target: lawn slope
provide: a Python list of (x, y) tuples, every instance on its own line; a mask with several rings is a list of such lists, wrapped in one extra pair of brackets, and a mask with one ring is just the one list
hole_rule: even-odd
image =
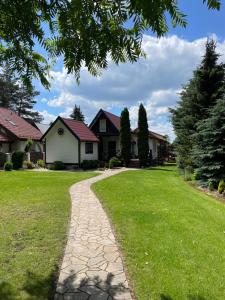
[(6, 300), (23, 299), (36, 300), (48, 299), (52, 291), (52, 283), (66, 240), (66, 235), (69, 222), (70, 210), (70, 199), (68, 191), (70, 186), (78, 181), (94, 176), (94, 173), (78, 172), (80, 173), (56, 172), (34, 172), (18, 171), (16, 172), (0, 172), (0, 299)]
[(148, 170), (130, 171), (111, 177), (94, 184), (93, 189), (102, 202), (115, 227), (116, 233), (124, 255), (129, 275), (138, 300), (180, 300), (184, 299), (197, 300), (225, 299), (225, 205), (191, 187), (179, 177), (174, 166)]

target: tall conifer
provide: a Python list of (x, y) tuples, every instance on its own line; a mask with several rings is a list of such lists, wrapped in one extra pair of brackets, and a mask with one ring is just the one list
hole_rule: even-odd
[(127, 108), (123, 108), (125, 109), (121, 112), (120, 125), (120, 135), (121, 153), (122, 158), (124, 161), (126, 167), (127, 165), (128, 167), (131, 156), (131, 129), (130, 125), (129, 112)]
[(145, 167), (147, 165), (149, 156), (149, 142), (148, 144), (149, 137), (148, 124), (146, 111), (142, 103), (139, 107), (138, 118), (138, 153), (140, 164), (140, 166), (144, 166)]

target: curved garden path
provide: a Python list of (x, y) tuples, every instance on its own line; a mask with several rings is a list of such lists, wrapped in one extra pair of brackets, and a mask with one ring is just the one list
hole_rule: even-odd
[(123, 264), (122, 256), (117, 245), (114, 234), (109, 221), (98, 199), (90, 188), (93, 183), (126, 170), (126, 169), (111, 170), (107, 171), (100, 175), (77, 183), (71, 187), (70, 192), (72, 201), (71, 220), (68, 238), (63, 260), (61, 267), (55, 296), (55, 300), (132, 300), (131, 294)]

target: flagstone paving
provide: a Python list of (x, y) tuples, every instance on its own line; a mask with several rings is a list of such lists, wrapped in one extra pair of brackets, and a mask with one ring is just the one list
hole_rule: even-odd
[(98, 199), (91, 190), (91, 184), (105, 178), (120, 173), (126, 168), (117, 170), (109, 170), (96, 177), (77, 183), (71, 187), (70, 192), (72, 202), (71, 221), (66, 249), (61, 267), (55, 296), (55, 300), (132, 300), (132, 298), (123, 264), (122, 256), (120, 252), (113, 232), (108, 219)]

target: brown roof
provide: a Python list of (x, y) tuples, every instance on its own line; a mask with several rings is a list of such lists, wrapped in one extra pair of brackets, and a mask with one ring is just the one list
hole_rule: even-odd
[(12, 141), (9, 137), (4, 134), (0, 132), (0, 142), (11, 142)]
[(86, 141), (97, 142), (99, 141), (97, 137), (95, 135), (83, 122), (71, 119), (65, 118), (60, 118), (73, 133), (78, 137), (80, 141)]
[(120, 117), (118, 117), (118, 116), (111, 113), (103, 110), (104, 113), (107, 117), (113, 124), (119, 131), (120, 129)]
[(154, 131), (149, 131), (149, 135), (152, 139), (153, 138), (161, 140), (166, 141), (165, 135), (164, 137), (163, 135), (153, 132)]
[(27, 139), (40, 140), (42, 135), (40, 131), (35, 128), (30, 124), (11, 110), (3, 108), (0, 108), (0, 126), (2, 126), (19, 139)]
[[(154, 131), (149, 131), (149, 137), (153, 139), (157, 139), (162, 141), (166, 141), (165, 135), (164, 137), (163, 135), (153, 132)], [(138, 128), (137, 128), (132, 131), (132, 132), (136, 134), (138, 133)]]

